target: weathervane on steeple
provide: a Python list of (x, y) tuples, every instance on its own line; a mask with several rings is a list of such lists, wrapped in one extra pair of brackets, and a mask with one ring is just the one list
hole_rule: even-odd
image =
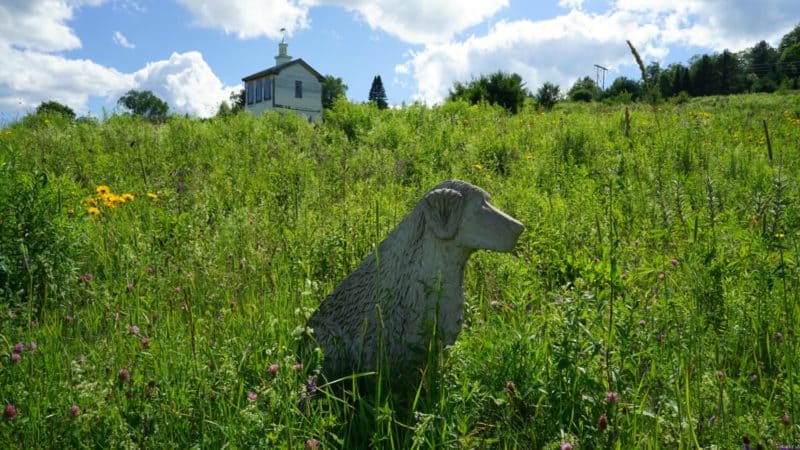
[(286, 34), (286, 29), (281, 27), (280, 31), (284, 34), (282, 40), (279, 44), (279, 54), (275, 57), (276, 65), (278, 65), (290, 62), (292, 59), (292, 57), (288, 55), (287, 48), (288, 50), (288, 45), (285, 40)]

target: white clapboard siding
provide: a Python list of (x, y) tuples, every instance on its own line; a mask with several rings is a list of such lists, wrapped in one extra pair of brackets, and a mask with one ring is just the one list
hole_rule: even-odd
[[(246, 111), (257, 115), (266, 111), (275, 110), (283, 112), (291, 111), (300, 114), (315, 122), (322, 121), (322, 76), (301, 59), (292, 61), (283, 63), (271, 68), (243, 78), (247, 88), (249, 84), (255, 94), (254, 83), (258, 80), (270, 80), (270, 96), (265, 99), (263, 93), (261, 101), (253, 94), (253, 101), (246, 101)], [(301, 82), (301, 96), (297, 98), (296, 91), (297, 82)]]
[[(317, 112), (321, 112), (321, 94), (322, 86), (315, 76), (307, 71), (304, 67), (298, 64), (294, 64), (284, 69), (276, 76), (274, 92), (274, 102), (276, 107), (283, 107), (302, 111)], [(302, 82), (302, 98), (296, 98), (295, 93), (296, 80)]]

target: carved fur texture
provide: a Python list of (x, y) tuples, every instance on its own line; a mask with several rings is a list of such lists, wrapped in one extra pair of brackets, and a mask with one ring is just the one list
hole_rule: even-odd
[(380, 364), (386, 364), (394, 378), (414, 371), (423, 364), (430, 344), (441, 346), (453, 344), (462, 326), (464, 307), (463, 281), (466, 263), (474, 250), (483, 249), (507, 252), (512, 250), (525, 226), (491, 205), (488, 194), (478, 187), (459, 180), (450, 180), (440, 184), (424, 195), (409, 215), (405, 217), (377, 248), (326, 297), (308, 321), (314, 339), (324, 354), (323, 373), (330, 380), (351, 374), (377, 370)]

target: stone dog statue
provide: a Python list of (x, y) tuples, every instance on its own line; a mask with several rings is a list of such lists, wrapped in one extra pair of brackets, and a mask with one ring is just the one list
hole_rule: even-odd
[(323, 352), (323, 373), (329, 381), (352, 374), (374, 371), (387, 365), (393, 378), (410, 374), (424, 364), (431, 338), (435, 335), (438, 346), (453, 345), (462, 325), (464, 304), (463, 281), (467, 260), (475, 250), (483, 249), (507, 252), (512, 250), (524, 226), (489, 203), (489, 195), (480, 188), (460, 180), (452, 180), (441, 183), (428, 192), (415, 207), (371, 254), (324, 299), (307, 323), (311, 335)]

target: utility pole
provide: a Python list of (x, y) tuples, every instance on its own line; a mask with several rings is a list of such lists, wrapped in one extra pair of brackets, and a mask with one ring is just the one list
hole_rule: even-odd
[[(597, 64), (593, 64), (596, 69), (596, 84), (601, 85), (602, 89), (605, 90), (604, 86), (605, 74), (608, 69), (604, 67)], [(601, 82), (601, 70), (602, 72), (602, 85)]]

